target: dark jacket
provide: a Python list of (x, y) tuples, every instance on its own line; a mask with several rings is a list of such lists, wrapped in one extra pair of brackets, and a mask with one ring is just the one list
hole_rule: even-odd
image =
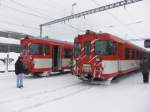
[(15, 74), (18, 75), (20, 73), (25, 73), (25, 71), (22, 61), (20, 59), (19, 57), (15, 64)]
[(149, 71), (149, 64), (147, 60), (142, 60), (140, 64), (140, 66), (142, 73), (148, 73)]

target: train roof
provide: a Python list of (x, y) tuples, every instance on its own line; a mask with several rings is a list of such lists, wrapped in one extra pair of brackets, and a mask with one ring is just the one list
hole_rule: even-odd
[(119, 42), (125, 44), (127, 46), (132, 47), (136, 47), (134, 48), (138, 49), (142, 50), (147, 51), (147, 50), (141, 47), (134, 44), (127, 40), (125, 40), (121, 38), (108, 33), (104, 33), (110, 36), (108, 37), (117, 42)]
[(75, 38), (80, 38), (80, 39), (85, 37), (83, 36), (92, 35), (97, 35), (97, 38), (106, 39), (121, 43), (132, 48), (135, 48), (140, 50), (147, 51), (147, 50), (132, 43), (127, 40), (125, 40), (121, 38), (111, 34), (107, 33), (96, 33), (92, 31), (92, 32), (88, 30), (87, 30), (85, 34), (81, 35), (79, 35)]
[(0, 43), (3, 44), (12, 44), (19, 45), (20, 44), (20, 40), (11, 38), (1, 37), (0, 38)]
[(111, 34), (107, 33), (99, 33), (89, 32), (91, 33), (87, 32), (89, 33), (86, 32), (86, 33), (82, 35), (77, 35), (79, 36), (75, 38), (85, 38), (85, 36), (88, 36), (89, 39), (89, 35), (96, 35), (96, 38), (98, 38), (106, 40), (107, 39), (115, 41), (120, 43), (124, 43), (127, 42), (127, 41), (120, 38)]
[(23, 38), (20, 40), (26, 39), (35, 40), (39, 41), (38, 40), (44, 41), (48, 41), (54, 44), (60, 44), (58, 45), (63, 44), (74, 46), (73, 45), (73, 43), (71, 42), (58, 40), (50, 38), (43, 38), (37, 37), (27, 36)]

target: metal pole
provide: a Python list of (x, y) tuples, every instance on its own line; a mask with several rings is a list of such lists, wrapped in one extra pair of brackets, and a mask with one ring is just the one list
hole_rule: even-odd
[(9, 54), (7, 54), (6, 61), (6, 72), (8, 72), (8, 68), (9, 60)]
[[(9, 68), (9, 57), (10, 47), (8, 43), (7, 47), (7, 51), (6, 62), (6, 72), (10, 71), (8, 70)], [(11, 36), (8, 32), (7, 38), (10, 38)]]
[(9, 50), (10, 48), (8, 44), (7, 47), (7, 54), (5, 59), (6, 67), (6, 71), (5, 71), (7, 74), (9, 67)]
[(75, 14), (74, 13), (74, 6), (78, 5), (75, 3), (72, 4), (71, 15)]
[(42, 25), (40, 25), (40, 36), (42, 39)]

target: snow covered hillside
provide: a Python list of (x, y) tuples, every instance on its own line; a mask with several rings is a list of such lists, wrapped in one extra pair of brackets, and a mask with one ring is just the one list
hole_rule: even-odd
[(141, 73), (130, 74), (130, 76), (124, 76), (112, 82), (112, 84), (108, 86), (104, 85), (96, 85), (84, 83), (74, 76), (70, 74), (65, 74), (46, 77), (40, 78), (36, 78), (32, 76), (25, 76), (24, 83), (24, 88), (20, 89), (16, 88), (16, 77), (14, 73), (0, 73), (0, 112), (150, 112), (150, 84), (142, 84), (142, 77)]

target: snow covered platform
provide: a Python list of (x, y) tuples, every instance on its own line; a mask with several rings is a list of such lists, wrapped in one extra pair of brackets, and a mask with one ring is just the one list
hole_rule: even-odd
[(30, 76), (26, 76), (24, 80), (24, 88), (20, 89), (16, 88), (16, 77), (14, 73), (0, 73), (0, 112), (150, 112), (150, 84), (142, 84), (142, 77), (141, 73), (130, 74), (130, 76), (123, 76), (112, 82), (112, 84), (108, 86), (104, 85), (96, 85), (85, 83), (81, 81), (76, 77), (70, 74), (55, 75), (47, 77), (37, 78)]

